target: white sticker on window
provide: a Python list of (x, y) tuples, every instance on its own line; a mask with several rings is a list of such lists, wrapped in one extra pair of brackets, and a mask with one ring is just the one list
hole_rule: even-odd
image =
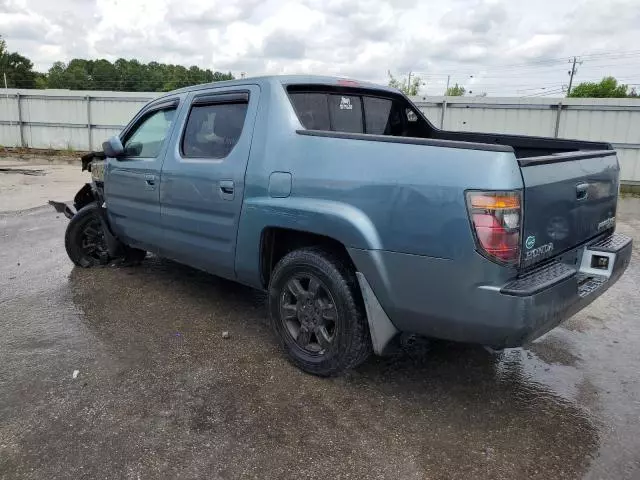
[(351, 110), (353, 109), (353, 105), (351, 103), (349, 98), (345, 97), (341, 97), (340, 105), (340, 109), (343, 110)]

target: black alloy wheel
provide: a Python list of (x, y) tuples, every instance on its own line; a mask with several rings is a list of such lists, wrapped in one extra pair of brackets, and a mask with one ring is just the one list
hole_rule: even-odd
[(345, 253), (314, 246), (302, 248), (288, 253), (277, 264), (272, 272), (269, 284), (269, 305), (271, 325), (290, 361), (305, 372), (321, 376), (337, 375), (362, 363), (372, 352), (371, 340), (363, 301), (353, 266)]
[(321, 354), (329, 348), (334, 340), (336, 332), (337, 312), (334, 300), (327, 286), (313, 274), (301, 273), (290, 278), (280, 296), (280, 318), (286, 331), (291, 337), (298, 347), (313, 355)]

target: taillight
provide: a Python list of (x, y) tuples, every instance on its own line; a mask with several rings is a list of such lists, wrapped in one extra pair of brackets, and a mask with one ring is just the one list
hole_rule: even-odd
[(504, 263), (518, 264), (520, 257), (521, 205), (520, 191), (500, 192), (488, 192), (468, 191), (467, 196), (467, 205), (471, 221), (474, 228), (477, 246), (488, 257)]

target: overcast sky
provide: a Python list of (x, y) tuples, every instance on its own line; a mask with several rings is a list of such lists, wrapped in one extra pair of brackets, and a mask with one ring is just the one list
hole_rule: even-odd
[(387, 83), (387, 69), (400, 76), (415, 71), (426, 83), (421, 92), (428, 94), (442, 94), (448, 74), (475, 94), (485, 92), (493, 96), (551, 94), (568, 82), (568, 57), (581, 54), (583, 62), (576, 77), (577, 82), (613, 75), (628, 84), (640, 84), (640, 0), (303, 0), (297, 1), (275, 0), (0, 0), (0, 34), (6, 39), (9, 49), (30, 57), (38, 70), (46, 71), (54, 61), (75, 58), (136, 58), (142, 61), (168, 62), (247, 74), (309, 73), (339, 75)]

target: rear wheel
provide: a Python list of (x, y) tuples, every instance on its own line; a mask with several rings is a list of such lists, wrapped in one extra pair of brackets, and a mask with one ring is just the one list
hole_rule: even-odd
[(287, 254), (275, 267), (269, 286), (269, 304), (272, 326), (291, 361), (306, 372), (322, 376), (335, 375), (360, 364), (369, 356), (372, 350), (367, 322), (356, 278), (353, 272), (337, 254), (318, 248), (305, 248)]
[(67, 227), (65, 235), (65, 248), (70, 259), (78, 266), (86, 268), (99, 265), (105, 265), (109, 263), (111, 259), (108, 251), (101, 220), (99, 216), (97, 203), (93, 202), (80, 209), (70, 221)]

